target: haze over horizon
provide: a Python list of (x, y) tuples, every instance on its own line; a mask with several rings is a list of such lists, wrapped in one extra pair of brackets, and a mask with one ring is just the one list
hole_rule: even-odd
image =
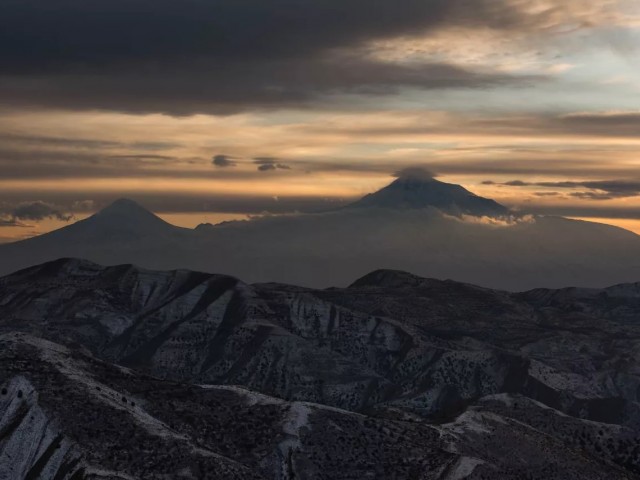
[(640, 65), (637, 60), (640, 35), (640, 5), (632, 0), (515, 0), (366, 2), (281, 0), (275, 2), (189, 1), (185, 6), (174, 1), (52, 2), (52, 9), (35, 0), (0, 1), (0, 61), (0, 243), (37, 235), (86, 217), (119, 197), (131, 197), (176, 225), (190, 226), (265, 213), (323, 210), (347, 203), (387, 185), (395, 172), (414, 165), (433, 170), (439, 180), (457, 184), (518, 211), (591, 219), (640, 232)]

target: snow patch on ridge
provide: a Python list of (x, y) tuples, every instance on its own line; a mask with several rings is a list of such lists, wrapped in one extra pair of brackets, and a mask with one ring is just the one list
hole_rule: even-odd
[(301, 429), (307, 426), (311, 411), (308, 405), (298, 402), (293, 402), (291, 406), (289, 413), (283, 427), (283, 430), (286, 434), (296, 438), (295, 446), (300, 446), (299, 438)]
[(452, 471), (448, 474), (445, 480), (463, 480), (469, 476), (474, 472), (475, 468), (481, 465), (487, 463), (483, 461), (475, 458), (462, 456), (458, 460), (454, 466)]

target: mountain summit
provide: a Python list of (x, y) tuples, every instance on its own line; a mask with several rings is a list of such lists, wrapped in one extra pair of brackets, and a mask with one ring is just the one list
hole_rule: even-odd
[(121, 198), (116, 200), (110, 204), (99, 211), (99, 214), (122, 215), (129, 215), (136, 214), (147, 215), (152, 213), (146, 209), (139, 204), (135, 201), (131, 199), (125, 198)]
[(95, 214), (89, 219), (94, 226), (119, 230), (128, 229), (139, 231), (143, 231), (151, 233), (158, 230), (163, 230), (175, 228), (136, 202), (130, 199), (123, 198), (115, 201)]
[(181, 229), (166, 222), (153, 213), (131, 199), (118, 199), (90, 217), (62, 229), (58, 232), (64, 237), (65, 242), (75, 243), (79, 242), (97, 242), (101, 244), (108, 240), (128, 241), (145, 238), (170, 235)]
[(459, 185), (446, 183), (436, 180), (430, 172), (422, 169), (411, 168), (401, 172), (396, 180), (389, 185), (349, 205), (349, 208), (380, 208), (403, 209), (418, 209), (432, 207), (447, 213), (457, 215), (464, 214), (478, 216), (503, 216), (510, 213), (508, 208), (492, 200), (478, 196)]
[[(105, 249), (109, 251), (114, 248), (115, 242), (122, 248), (122, 242), (155, 242), (171, 237), (184, 229), (177, 227), (166, 222), (133, 200), (127, 199), (120, 199), (115, 201), (88, 218), (36, 238), (29, 241), (44, 241), (50, 239), (49, 247), (53, 247), (57, 251), (62, 248), (58, 256), (70, 256), (79, 255), (84, 249)], [(37, 247), (42, 250), (44, 246)], [(72, 248), (71, 252), (66, 250)]]

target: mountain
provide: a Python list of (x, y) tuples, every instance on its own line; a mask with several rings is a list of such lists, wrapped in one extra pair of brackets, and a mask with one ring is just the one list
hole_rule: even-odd
[(358, 201), (351, 204), (347, 208), (380, 208), (409, 209), (434, 208), (449, 214), (459, 215), (463, 214), (481, 217), (485, 216), (498, 217), (511, 214), (509, 209), (492, 200), (477, 196), (459, 185), (445, 183), (437, 180), (428, 173), (420, 169), (409, 169), (402, 172), (396, 180), (386, 187), (374, 193), (367, 195)]
[(132, 200), (126, 199), (119, 199), (100, 211), (95, 215), (87, 219), (76, 224), (74, 228), (81, 228), (86, 232), (90, 234), (106, 234), (108, 235), (119, 234), (124, 238), (140, 235), (164, 235), (173, 233), (177, 228), (164, 221)]
[(191, 230), (171, 225), (132, 200), (120, 199), (90, 217), (46, 234), (9, 244), (0, 245), (0, 274), (5, 274), (15, 270), (62, 257), (82, 257), (107, 264), (120, 263), (116, 260), (122, 255), (129, 261), (139, 261), (143, 264), (155, 265), (159, 268), (172, 268), (174, 265), (171, 259), (167, 259), (167, 252), (180, 249), (189, 243), (193, 233)]
[(165, 222), (132, 201), (120, 200), (90, 218), (38, 237), (0, 246), (0, 274), (7, 274), (23, 268), (64, 257), (82, 258), (105, 265), (132, 264), (156, 270), (184, 269), (223, 273), (252, 283), (273, 281), (315, 287), (346, 286), (355, 278), (377, 269), (412, 271), (423, 276), (454, 280), (514, 291), (543, 287), (557, 288), (571, 286), (602, 288), (610, 284), (633, 282), (640, 278), (640, 236), (617, 227), (556, 217), (518, 216), (495, 202), (476, 196), (459, 186), (446, 184), (414, 172), (406, 172), (389, 186), (349, 206), (331, 212), (263, 217), (192, 229), (179, 228)]
[(116, 478), (435, 479), (640, 479), (640, 358), (640, 284), (625, 284), (603, 289), (543, 289), (513, 293), (386, 270), (373, 271), (346, 288), (319, 290), (280, 284), (247, 284), (233, 277), (187, 271), (151, 271), (127, 265), (105, 267), (76, 259), (62, 259), (15, 273), (0, 281), (0, 478)]
[(126, 199), (120, 199), (88, 218), (39, 237), (35, 237), (24, 241), (28, 244), (36, 244), (40, 247), (47, 246), (46, 240), (53, 245), (54, 240), (59, 242), (61, 247), (64, 242), (71, 242), (76, 247), (83, 248), (82, 242), (96, 242), (102, 247), (119, 242), (123, 243), (156, 237), (164, 238), (188, 230), (176, 227), (166, 222), (134, 201)]

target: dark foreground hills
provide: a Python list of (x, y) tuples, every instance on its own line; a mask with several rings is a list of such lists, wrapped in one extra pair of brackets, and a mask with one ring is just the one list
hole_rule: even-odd
[(44, 235), (0, 246), (0, 275), (63, 257), (82, 258), (105, 265), (134, 264), (156, 270), (186, 269), (231, 275), (251, 283), (272, 281), (318, 288), (348, 285), (351, 281), (379, 268), (408, 271), (430, 278), (446, 278), (504, 290), (517, 291), (540, 287), (582, 286), (599, 288), (614, 284), (637, 281), (640, 277), (640, 236), (621, 228), (559, 217), (526, 215), (512, 211), (490, 199), (480, 197), (460, 186), (439, 181), (420, 171), (412, 170), (404, 173), (388, 186), (353, 203), (332, 211), (261, 217), (215, 225), (204, 224), (194, 229), (180, 228), (166, 222), (131, 200), (118, 200), (89, 218)]
[(0, 280), (0, 479), (330, 479), (376, 479), (501, 480), (640, 479), (640, 284), (623, 284), (604, 289), (538, 289), (516, 294), (450, 281), (430, 280), (399, 271), (376, 270), (346, 288), (314, 289), (281, 284), (247, 284), (233, 277), (183, 270), (160, 272), (125, 265), (106, 267), (82, 260), (63, 259), (25, 269)]

